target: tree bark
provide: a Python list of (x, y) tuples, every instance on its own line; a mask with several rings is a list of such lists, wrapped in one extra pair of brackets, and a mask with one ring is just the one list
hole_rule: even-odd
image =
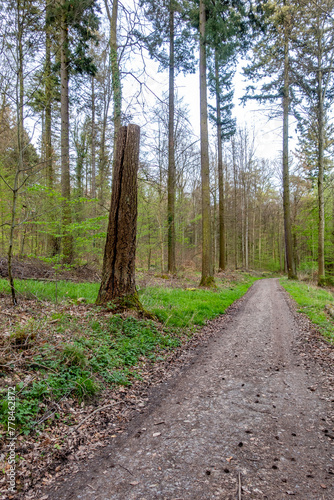
[(118, 136), (113, 176), (111, 202), (107, 235), (104, 256), (101, 284), (97, 299), (97, 304), (105, 304), (111, 301), (116, 301), (118, 307), (139, 307), (135, 284), (135, 263), (136, 241), (137, 209), (137, 175), (139, 159), (139, 150), (140, 128), (136, 125), (130, 125), (120, 128)]
[(290, 202), (289, 170), (288, 132), (289, 132), (288, 118), (289, 112), (289, 46), (287, 21), (284, 21), (284, 77), (283, 100), (283, 208), (284, 218), (285, 240), (286, 261), (288, 276), (289, 279), (296, 279), (296, 272), (293, 254), (293, 247), (291, 225)]
[(323, 98), (322, 77), (323, 79), (322, 70), (322, 52), (320, 36), (319, 35), (318, 42), (318, 118), (318, 193), (318, 206), (319, 216), (318, 239), (318, 285), (324, 285), (325, 276), (324, 240), (325, 227), (324, 204), (324, 117)]
[(113, 0), (112, 7), (112, 11), (110, 12), (108, 0), (105, 0), (105, 5), (110, 27), (110, 38), (109, 42), (110, 46), (110, 61), (112, 80), (113, 97), (114, 107), (113, 111), (114, 129), (114, 159), (116, 156), (116, 148), (118, 131), (121, 126), (121, 106), (122, 96), (119, 65), (118, 56), (117, 33), (118, 2), (118, 0)]
[(207, 107), (207, 92), (206, 69), (206, 48), (205, 35), (206, 17), (204, 0), (200, 0), (200, 62), (199, 66), (200, 78), (200, 125), (201, 147), (201, 170), (202, 192), (202, 274), (200, 286), (210, 286), (214, 285), (212, 258), (212, 245), (210, 215), (210, 190), (209, 167), (208, 138)]
[(167, 203), (168, 233), (168, 272), (174, 274), (176, 271), (175, 246), (175, 157), (174, 134), (174, 19), (173, 0), (171, 0), (170, 5), (169, 33), (170, 39), (169, 68), (169, 112), (168, 135), (168, 199)]
[[(52, 98), (51, 65), (51, 38), (49, 26), (46, 26), (45, 37), (45, 48), (46, 52), (45, 55), (46, 59), (45, 68), (45, 160), (47, 184), (48, 189), (52, 191), (54, 187), (54, 182), (52, 140)], [(55, 256), (59, 251), (58, 239), (52, 234), (48, 234), (47, 241), (48, 252), (51, 256)], [(50, 222), (54, 222), (54, 217), (52, 213), (50, 216)], [(46, 4), (46, 16), (48, 13), (49, 4)]]
[(234, 266), (236, 270), (238, 266), (238, 237), (237, 214), (237, 182), (236, 161), (235, 140), (233, 137), (231, 142), (232, 148), (232, 152), (233, 174), (234, 196), (233, 203), (234, 215), (233, 219), (234, 225)]
[(62, 12), (60, 36), (61, 46), (60, 44), (61, 71), (61, 192), (63, 200), (62, 205), (62, 229), (64, 234), (62, 240), (62, 245), (63, 259), (65, 263), (70, 264), (73, 259), (73, 240), (68, 231), (68, 227), (71, 223), (70, 192), (70, 173), (69, 150), (69, 96), (68, 81), (69, 77), (68, 70), (68, 59), (67, 55), (68, 47), (68, 30), (65, 8), (65, 0), (61, 0)]
[(224, 204), (224, 178), (223, 171), (222, 148), (222, 135), (221, 112), (220, 108), (221, 104), (220, 98), (219, 77), (219, 69), (217, 53), (215, 51), (215, 67), (216, 89), (216, 97), (217, 119), (217, 134), (218, 156), (218, 180), (219, 202), (219, 270), (225, 270), (226, 263), (225, 250), (225, 227)]
[(91, 121), (92, 119), (91, 128), (91, 164), (92, 170), (91, 177), (92, 175), (91, 184), (91, 197), (96, 199), (96, 153), (95, 120), (95, 93), (94, 76), (92, 76), (91, 79), (92, 112)]

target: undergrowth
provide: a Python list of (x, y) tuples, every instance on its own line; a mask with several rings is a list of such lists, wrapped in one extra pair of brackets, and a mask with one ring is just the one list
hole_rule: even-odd
[(280, 283), (291, 295), (296, 302), (300, 307), (298, 311), (307, 315), (312, 322), (316, 325), (323, 336), (332, 343), (334, 343), (334, 319), (324, 310), (327, 305), (334, 307), (334, 301), (333, 294), (327, 290), (304, 282), (289, 280), (285, 278), (281, 278)]
[[(57, 408), (60, 401), (70, 398), (79, 404), (99, 397), (100, 392), (118, 385), (130, 385), (134, 379), (141, 377), (144, 363), (162, 359), (168, 351), (177, 347), (188, 338), (195, 327), (204, 325), (205, 321), (223, 313), (230, 304), (243, 295), (256, 279), (244, 273), (236, 282), (217, 280), (217, 290), (169, 288), (148, 288), (140, 291), (140, 298), (144, 306), (158, 318), (160, 322), (113, 314), (105, 309), (90, 305), (76, 304), (73, 300), (80, 297), (85, 298), (87, 302), (93, 302), (97, 294), (97, 285), (93, 283), (78, 284), (70, 283), (67, 290), (62, 292), (68, 299), (58, 307), (49, 303), (39, 304), (34, 301), (26, 301), (34, 305), (31, 309), (33, 317), (27, 318), (28, 305), (21, 316), (16, 313), (16, 322), (9, 321), (4, 325), (5, 339), (1, 344), (0, 361), (1, 368), (0, 379), (1, 393), (0, 420), (5, 434), (8, 418), (7, 387), (16, 385), (16, 410), (15, 414), (17, 430), (22, 433), (39, 432), (58, 421), (72, 426), (75, 422), (65, 422)], [(22, 284), (26, 296), (38, 293), (40, 300), (53, 295), (54, 283), (26, 281)]]

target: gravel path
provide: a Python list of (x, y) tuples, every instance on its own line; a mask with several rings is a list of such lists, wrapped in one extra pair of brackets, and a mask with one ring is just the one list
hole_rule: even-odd
[(145, 418), (133, 423), (131, 432), (111, 449), (109, 455), (90, 464), (89, 469), (69, 479), (48, 497), (56, 499), (146, 500), (157, 499), (179, 500), (192, 499), (283, 499), (291, 497), (306, 500), (334, 499), (334, 450), (330, 449), (334, 435), (330, 412), (330, 400), (322, 390), (320, 368), (305, 360), (298, 349), (299, 328), (289, 307), (286, 294), (275, 279), (256, 281), (228, 322), (224, 317), (215, 323), (216, 332), (174, 383), (167, 383), (160, 393), (161, 401), (146, 414)]

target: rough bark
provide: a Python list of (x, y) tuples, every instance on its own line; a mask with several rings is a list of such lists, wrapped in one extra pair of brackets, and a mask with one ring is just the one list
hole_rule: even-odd
[(95, 120), (95, 86), (94, 75), (91, 79), (92, 105), (92, 110), (91, 121), (92, 119), (91, 128), (91, 164), (92, 170), (91, 177), (92, 175), (91, 184), (91, 197), (96, 199), (96, 153)]
[(287, 28), (285, 23), (284, 32), (284, 77), (283, 100), (283, 209), (284, 219), (285, 241), (286, 262), (288, 277), (290, 279), (296, 279), (296, 272), (293, 254), (293, 247), (291, 225), (290, 202), (289, 168), (288, 136), (289, 126), (288, 122), (289, 108), (289, 44)]
[(322, 53), (320, 36), (318, 42), (318, 120), (318, 205), (319, 217), (318, 240), (318, 284), (323, 286), (325, 277), (324, 239), (325, 226), (324, 205), (324, 119), (323, 96), (322, 79), (323, 77), (321, 67)]
[(168, 143), (168, 205), (167, 209), (168, 227), (168, 273), (176, 273), (175, 244), (175, 158), (174, 135), (174, 14), (172, 0), (170, 3), (170, 17), (169, 21), (170, 39), (169, 70), (169, 106)]
[(110, 10), (108, 0), (105, 0), (105, 5), (110, 27), (110, 37), (109, 41), (110, 47), (110, 62), (112, 79), (113, 99), (114, 107), (113, 111), (114, 129), (114, 159), (116, 156), (116, 150), (118, 130), (121, 126), (121, 105), (122, 97), (120, 75), (118, 56), (117, 33), (118, 2), (118, 0), (113, 0), (111, 13)]
[(68, 68), (68, 59), (67, 55), (68, 47), (68, 30), (66, 18), (66, 13), (64, 9), (65, 0), (61, 0), (61, 4), (63, 8), (61, 23), (60, 37), (61, 81), (61, 192), (63, 200), (62, 211), (62, 229), (64, 234), (62, 240), (62, 250), (64, 257), (64, 262), (70, 264), (73, 259), (73, 241), (72, 237), (68, 232), (68, 227), (71, 222), (70, 193), (70, 173), (69, 150), (69, 92), (68, 81), (69, 77)]
[(223, 171), (222, 148), (222, 136), (221, 113), (220, 107), (221, 105), (220, 97), (219, 78), (219, 67), (217, 54), (215, 54), (215, 67), (216, 89), (216, 97), (217, 119), (217, 135), (218, 157), (218, 180), (219, 202), (219, 270), (225, 270), (226, 261), (225, 252), (225, 227), (224, 204), (224, 178)]
[(22, 12), (20, 2), (17, 2), (17, 18), (16, 22), (17, 30), (17, 45), (16, 49), (17, 65), (16, 88), (16, 105), (17, 135), (18, 159), (16, 166), (14, 180), (14, 184), (12, 190), (12, 203), (10, 229), (9, 237), (8, 258), (8, 278), (11, 291), (12, 302), (14, 306), (17, 305), (16, 293), (12, 271), (12, 262), (14, 238), (14, 231), (16, 226), (17, 208), (17, 204), (19, 193), (19, 184), (20, 176), (24, 169), (24, 161), (23, 157), (24, 143), (24, 88), (23, 65), (23, 31)]
[[(47, 187), (52, 191), (54, 187), (54, 182), (52, 140), (52, 94), (51, 71), (51, 42), (50, 29), (46, 26), (45, 40), (46, 56), (45, 71), (45, 161), (46, 171)], [(53, 234), (48, 234), (47, 241), (48, 253), (53, 256), (59, 252), (59, 247), (57, 238)], [(46, 15), (48, 11), (48, 4), (46, 7)], [(52, 213), (49, 219), (53, 220)]]
[(234, 215), (233, 219), (234, 227), (234, 266), (236, 270), (238, 267), (238, 236), (237, 213), (237, 183), (236, 160), (235, 141), (233, 137), (231, 143), (232, 147), (232, 151), (233, 173), (233, 178), (234, 192), (233, 203)]
[(214, 285), (212, 258), (212, 245), (210, 215), (210, 190), (209, 167), (208, 140), (207, 104), (206, 59), (205, 32), (206, 17), (204, 1), (200, 0), (200, 62), (199, 66), (200, 78), (200, 125), (201, 147), (201, 170), (202, 192), (202, 274), (200, 286), (210, 286)]
[(107, 235), (104, 256), (101, 284), (97, 299), (97, 304), (105, 304), (114, 300), (118, 306), (138, 308), (139, 304), (135, 284), (135, 263), (136, 241), (137, 209), (137, 176), (139, 157), (139, 150), (140, 128), (136, 125), (131, 125), (119, 128), (113, 176), (111, 202)]

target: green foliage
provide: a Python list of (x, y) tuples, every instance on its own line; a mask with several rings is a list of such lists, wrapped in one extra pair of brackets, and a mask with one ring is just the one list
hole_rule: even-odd
[(80, 347), (74, 344), (69, 344), (64, 346), (62, 356), (62, 362), (68, 366), (77, 366), (83, 368), (86, 366), (88, 361), (85, 355), (83, 348)]
[(288, 291), (300, 307), (299, 312), (305, 313), (314, 324), (317, 325), (322, 335), (332, 343), (334, 342), (334, 324), (333, 320), (325, 311), (325, 306), (328, 305), (334, 306), (334, 301), (332, 293), (325, 289), (314, 286), (310, 284), (293, 281), (282, 278), (280, 281), (281, 285)]
[[(51, 422), (51, 413), (49, 409), (63, 398), (74, 398), (81, 402), (98, 395), (101, 390), (116, 385), (129, 385), (134, 378), (141, 378), (141, 361), (163, 359), (164, 353), (179, 346), (181, 342), (189, 336), (189, 330), (196, 325), (203, 325), (205, 321), (223, 313), (230, 304), (244, 294), (255, 279), (244, 274), (244, 278), (235, 283), (219, 281), (217, 291), (198, 289), (170, 289), (148, 288), (140, 294), (142, 302), (164, 322), (164, 326), (151, 320), (144, 320), (118, 315), (100, 315), (93, 311), (82, 318), (67, 312), (56, 312), (39, 324), (39, 337), (43, 337), (43, 331), (51, 329), (53, 333), (50, 339), (62, 337), (62, 342), (40, 342), (32, 348), (33, 356), (26, 361), (25, 372), (30, 374), (31, 380), (28, 384), (22, 381), (17, 384), (16, 423), (20, 432), (27, 433), (47, 427)], [(1, 423), (6, 426), (8, 414), (6, 388), (1, 393)], [(88, 296), (96, 298), (97, 285), (86, 283), (85, 288)], [(68, 284), (73, 291), (76, 287), (81, 290), (76, 295), (82, 295), (82, 284)], [(65, 416), (63, 421), (67, 424), (76, 424)], [(53, 287), (52, 283), (44, 283), (45, 289)], [(38, 322), (30, 325), (34, 329)]]
[(152, 287), (145, 289), (139, 296), (144, 307), (156, 315), (165, 325), (182, 328), (196, 325), (203, 326), (206, 320), (211, 319), (222, 313), (236, 300), (242, 296), (256, 279), (247, 275), (243, 283), (229, 284), (227, 289), (218, 284), (218, 290), (190, 289), (176, 289)]
[[(67, 48), (68, 53), (67, 56), (70, 61), (70, 70), (74, 73), (95, 75), (96, 71), (96, 67), (89, 53), (89, 42), (93, 41), (97, 42), (97, 32), (99, 25), (99, 19), (97, 14), (100, 10), (98, 3), (94, 0), (67, 0), (62, 4), (58, 2), (51, 4), (47, 12), (47, 26), (59, 28), (63, 14), (66, 20), (66, 24), (68, 28), (69, 44)], [(58, 69), (57, 63), (55, 69)]]
[[(38, 352), (28, 364), (27, 369), (34, 372), (37, 379), (25, 388), (21, 382), (17, 388), (16, 422), (21, 432), (29, 433), (36, 427), (43, 428), (48, 419), (46, 413), (48, 407), (65, 396), (77, 398), (80, 402), (91, 398), (99, 393), (103, 387), (107, 387), (114, 384), (123, 385), (129, 385), (134, 376), (130, 368), (138, 364), (143, 355), (154, 362), (157, 352), (177, 347), (180, 343), (180, 339), (172, 333), (161, 330), (154, 322), (140, 320), (130, 317), (124, 319), (120, 316), (116, 315), (106, 319), (88, 321), (83, 331), (79, 326), (77, 320), (69, 315), (58, 315), (57, 331), (59, 334), (70, 333), (72, 339), (71, 343), (61, 345), (60, 349), (53, 345), (49, 344), (41, 346)], [(8, 409), (6, 401), (6, 392), (3, 390), (2, 413), (1, 422), (5, 425), (7, 421)]]
[[(100, 286), (98, 283), (73, 283), (66, 281), (57, 281), (57, 294), (59, 300), (72, 300), (77, 301), (80, 297), (85, 298), (87, 302), (94, 303)], [(27, 298), (36, 298), (39, 300), (49, 300), (55, 303), (56, 299), (56, 283), (51, 283), (46, 281), (24, 280), (15, 280), (15, 287), (20, 297), (20, 295)], [(8, 294), (10, 293), (8, 281), (4, 279), (0, 279), (0, 290)]]

